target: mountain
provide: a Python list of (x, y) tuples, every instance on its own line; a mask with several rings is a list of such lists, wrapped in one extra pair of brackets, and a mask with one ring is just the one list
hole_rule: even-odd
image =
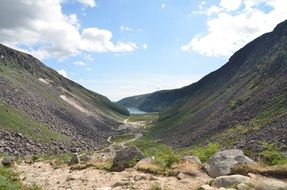
[(86, 89), (80, 85), (60, 75), (52, 69), (47, 67), (38, 60), (30, 55), (17, 51), (0, 44), (0, 140), (0, 152), (12, 153), (18, 155), (33, 153), (51, 153), (66, 152), (76, 148), (84, 150), (90, 149), (94, 149), (104, 144), (109, 136), (114, 133), (121, 120), (130, 113), (124, 108), (113, 103), (105, 97)]
[(181, 89), (161, 91), (149, 94), (131, 97), (119, 101), (119, 104), (129, 107), (135, 107), (145, 111), (156, 111), (160, 112), (160, 117), (159, 122), (152, 131), (155, 136), (163, 141), (176, 147), (184, 147), (212, 142), (216, 142), (226, 147), (237, 147), (255, 151), (260, 151), (262, 142), (272, 143), (287, 151), (287, 37), (287, 20), (277, 25), (272, 32), (263, 35), (248, 44), (233, 55), (226, 64), (219, 69), (207, 75), (197, 82)]

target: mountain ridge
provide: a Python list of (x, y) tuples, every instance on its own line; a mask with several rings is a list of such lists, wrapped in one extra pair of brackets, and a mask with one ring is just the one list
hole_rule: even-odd
[(51, 153), (66, 152), (76, 148), (81, 150), (90, 149), (94, 149), (101, 146), (106, 143), (108, 136), (118, 133), (116, 130), (123, 120), (129, 113), (126, 109), (113, 103), (105, 97), (89, 90), (74, 82), (69, 79), (65, 78), (52, 69), (48, 67), (32, 56), (12, 49), (0, 44), (0, 86), (1, 90), (0, 95), (0, 135), (3, 140), (0, 144), (0, 148), (1, 152), (12, 153), (18, 155), (33, 153)]
[[(280, 125), (286, 121), (286, 106), (283, 104), (286, 91), (286, 66), (287, 54), (286, 50), (287, 42), (287, 20), (276, 26), (272, 32), (264, 34), (246, 45), (234, 54), (227, 63), (217, 70), (207, 75), (197, 82), (180, 89), (161, 91), (149, 94), (127, 98), (119, 101), (121, 105), (138, 108), (144, 111), (160, 111), (160, 121), (154, 129), (155, 136), (168, 144), (178, 147), (183, 147), (209, 142), (207, 141), (220, 142), (227, 142), (226, 147), (241, 146), (247, 149), (259, 151), (260, 147), (260, 141), (266, 141), (287, 148), (284, 138), (286, 139), (286, 129)], [(263, 115), (272, 107), (271, 100), (276, 107), (273, 114), (283, 114), (282, 121), (274, 116)], [(269, 137), (261, 133), (273, 129)], [(273, 123), (275, 127), (267, 128), (268, 122)], [(282, 134), (278, 134), (275, 128), (279, 128)], [(279, 138), (278, 142), (271, 138), (275, 136)], [(246, 140), (253, 140), (253, 143), (247, 143)], [(274, 121), (281, 123), (275, 126)], [(264, 119), (257, 119), (262, 116)], [(236, 131), (238, 135), (236, 138)]]

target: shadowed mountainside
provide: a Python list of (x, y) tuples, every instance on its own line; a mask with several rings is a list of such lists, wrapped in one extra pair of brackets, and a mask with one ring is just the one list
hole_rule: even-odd
[(261, 142), (267, 142), (272, 143), (286, 150), (287, 148), (287, 129), (286, 125), (287, 121), (287, 20), (277, 25), (274, 31), (263, 35), (248, 44), (234, 54), (224, 66), (202, 78), (202, 79), (195, 83), (180, 89), (161, 91), (149, 94), (131, 97), (119, 101), (119, 104), (129, 107), (135, 107), (145, 111), (156, 111), (160, 112), (160, 121), (152, 132), (158, 138), (167, 143), (177, 147), (185, 147), (197, 144), (204, 144), (208, 142), (218, 142), (227, 147), (237, 147), (257, 151), (261, 151)]
[(30, 55), (9, 48), (0, 44), (0, 140), (0, 152), (17, 154), (38, 153), (51, 153), (66, 152), (76, 148), (84, 150), (97, 148), (105, 143), (108, 136), (114, 133), (114, 129), (119, 125), (121, 120), (130, 113), (126, 109), (113, 103), (105, 97), (86, 89), (80, 85), (62, 76)]

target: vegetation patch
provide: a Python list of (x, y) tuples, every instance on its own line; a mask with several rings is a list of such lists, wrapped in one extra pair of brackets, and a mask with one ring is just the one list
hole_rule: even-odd
[(11, 171), (11, 169), (3, 167), (0, 167), (0, 190), (38, 190), (42, 189), (35, 185), (31, 186), (33, 187), (28, 187), (22, 184), (20, 181), (18, 174), (14, 173), (16, 172)]
[(287, 164), (284, 165), (270, 166), (267, 165), (262, 163), (257, 163), (253, 164), (240, 164), (236, 165), (231, 169), (231, 173), (234, 174), (248, 175), (248, 173), (259, 174), (266, 176), (272, 177), (285, 179), (287, 176)]
[(23, 113), (3, 103), (0, 103), (0, 128), (2, 128), (13, 131), (13, 132), (22, 133), (23, 135), (29, 139), (35, 140), (39, 142), (48, 143), (57, 140), (61, 141), (66, 140), (67, 140), (67, 138), (60, 134), (53, 131), (46, 125), (31, 118), (30, 116)]
[(276, 148), (274, 144), (263, 142), (261, 143), (264, 149), (260, 154), (261, 158), (267, 163), (270, 165), (280, 165), (287, 164), (287, 158), (285, 154), (285, 156), (281, 153), (279, 149)]
[(147, 127), (151, 127), (154, 123), (158, 121), (159, 117), (159, 113), (155, 112), (151, 113), (141, 114), (131, 114), (129, 118), (128, 117), (128, 122), (145, 122), (145, 124)]
[(123, 134), (125, 135), (114, 136), (110, 139), (112, 140), (110, 141), (118, 143), (123, 142), (125, 142), (135, 138), (135, 135), (133, 134)]
[(213, 155), (220, 150), (220, 145), (215, 143), (209, 143), (208, 145), (204, 147), (200, 147), (190, 148), (180, 151), (180, 154), (183, 155), (190, 155), (197, 156), (203, 163), (207, 161)]
[(179, 160), (179, 156), (172, 148), (165, 144), (159, 142), (155, 140), (150, 137), (145, 136), (143, 137), (138, 139), (132, 143), (142, 151), (146, 157), (153, 157), (155, 158), (155, 162), (164, 168), (170, 168), (173, 163), (178, 161)]

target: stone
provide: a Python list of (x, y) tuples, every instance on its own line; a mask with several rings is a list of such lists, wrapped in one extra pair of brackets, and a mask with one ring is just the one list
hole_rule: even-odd
[(147, 180), (148, 179), (146, 175), (141, 175), (143, 174), (139, 175), (136, 175), (134, 178), (135, 181)]
[(198, 157), (194, 156), (184, 156), (184, 157), (180, 159), (183, 161), (184, 161), (196, 163), (201, 165), (202, 163), (200, 159)]
[(217, 190), (215, 188), (210, 186), (211, 185), (202, 185), (202, 186), (197, 189), (200, 190)]
[(15, 157), (6, 157), (1, 161), (3, 162), (1, 162), (3, 166), (8, 167), (9, 167), (13, 166), (16, 160)]
[(250, 186), (244, 183), (241, 183), (237, 185), (237, 189), (240, 190), (249, 190), (252, 188)]
[(128, 181), (119, 181), (115, 183), (114, 183), (112, 187), (114, 188), (124, 186), (131, 186), (135, 184), (134, 182)]
[(287, 190), (287, 183), (285, 183), (281, 181), (270, 179), (265, 179), (263, 180), (259, 180), (255, 185), (255, 190)]
[(69, 165), (73, 165), (78, 164), (80, 163), (80, 159), (78, 153), (74, 153), (70, 161), (69, 160)]
[(233, 150), (227, 150), (218, 152), (210, 158), (209, 158), (208, 162), (205, 167), (206, 170), (209, 176), (214, 178), (220, 176), (228, 175), (231, 173), (231, 169), (234, 165), (242, 163), (254, 163), (254, 161), (248, 157), (244, 155), (244, 154), (241, 150), (235, 149), (231, 149)]
[(88, 162), (92, 160), (93, 158), (94, 157), (84, 154), (86, 155), (81, 155), (80, 158), (81, 161), (84, 162)]
[(239, 175), (233, 175), (229, 176), (222, 176), (215, 178), (213, 184), (214, 186), (219, 188), (220, 187), (227, 187), (225, 188), (233, 187), (237, 186), (237, 185), (248, 181), (250, 178), (245, 176)]
[(144, 157), (143, 153), (136, 147), (135, 146), (132, 146), (128, 147), (116, 152), (116, 155), (114, 159), (113, 160), (112, 170), (115, 171), (122, 171), (126, 168), (130, 168), (135, 166), (139, 160), (143, 159)]

